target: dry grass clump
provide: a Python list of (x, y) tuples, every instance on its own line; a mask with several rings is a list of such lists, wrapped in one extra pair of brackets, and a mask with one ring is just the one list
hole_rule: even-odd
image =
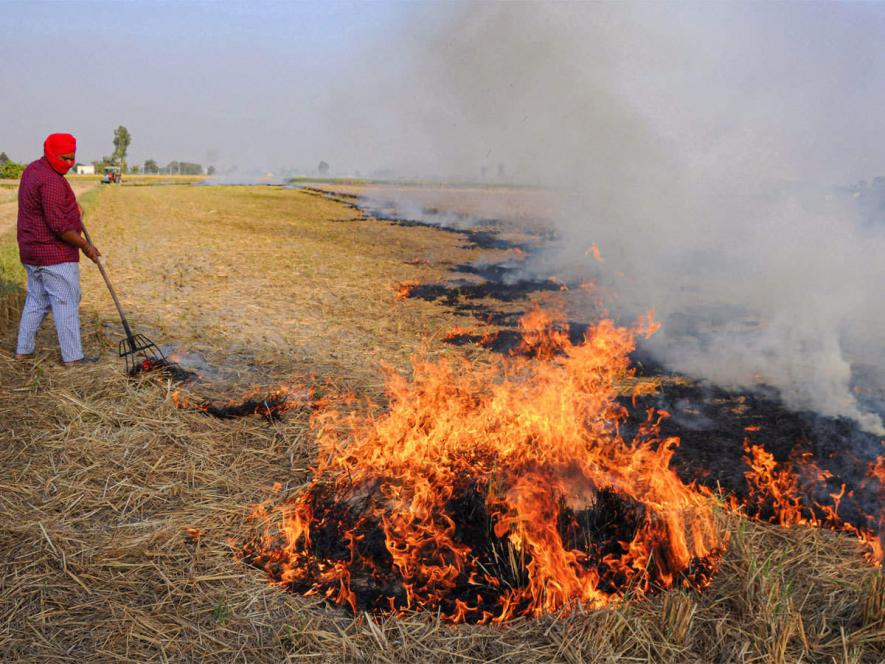
[[(68, 372), (49, 362), (17, 363), (5, 353), (0, 360), (4, 377), (0, 413), (4, 425), (1, 457), (3, 465), (0, 542), (4, 563), (0, 620), (0, 649), (6, 661), (31, 658), (64, 660), (75, 653), (105, 660), (127, 658), (138, 661), (215, 658), (227, 661), (250, 636), (234, 634), (252, 602), (271, 601), (258, 583), (257, 593), (243, 592), (242, 580), (249, 574), (234, 562), (225, 540), (236, 535), (241, 515), (278, 480), (287, 482), (304, 474), (308, 458), (306, 413), (290, 412), (285, 422), (268, 427), (259, 420), (227, 423), (174, 409), (165, 386), (151, 381), (130, 383), (113, 364)], [(258, 654), (263, 650), (260, 639), (248, 648)]]
[[(607, 611), (585, 612), (580, 609), (500, 626), (445, 626), (431, 615), (359, 616), (268, 586), (264, 574), (238, 563), (230, 548), (247, 535), (250, 506), (275, 494), (274, 482), (291, 492), (306, 482), (314, 451), (308, 411), (293, 409), (279, 423), (253, 418), (222, 421), (175, 408), (169, 394), (174, 387), (157, 375), (127, 381), (118, 360), (107, 353), (100, 364), (68, 371), (58, 366), (53, 330), (43, 330), (37, 360), (21, 362), (12, 357), (17, 312), (0, 318), (0, 661), (326, 662), (882, 662), (885, 658), (882, 573), (866, 566), (856, 541), (826, 531), (757, 525), (723, 511), (716, 517), (730, 534), (731, 545), (711, 586), (701, 594), (674, 591)], [(428, 302), (394, 302), (389, 282), (443, 274), (448, 264), (469, 254), (451, 234), (351, 221), (352, 210), (290, 191), (236, 188), (124, 188), (105, 189), (92, 208), (92, 230), (138, 328), (159, 340), (202, 351), (209, 358), (269, 379), (305, 372), (346, 377), (361, 394), (378, 391), (380, 357), (402, 364), (426, 334), (441, 336), (460, 321)], [(90, 351), (118, 338), (112, 308), (93, 271), (84, 265), (84, 333)], [(431, 265), (406, 265), (415, 252), (432, 256)], [(15, 312), (19, 303), (9, 300), (0, 311)]]

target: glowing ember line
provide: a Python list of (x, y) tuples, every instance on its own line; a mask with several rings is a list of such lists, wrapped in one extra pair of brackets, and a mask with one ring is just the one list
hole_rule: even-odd
[(218, 403), (202, 400), (196, 400), (184, 394), (179, 390), (174, 391), (171, 395), (172, 400), (179, 409), (201, 412), (222, 419), (229, 419), (254, 415), (259, 415), (271, 420), (277, 418), (287, 411), (297, 407), (314, 406), (310, 389), (302, 387), (295, 387), (283, 386), (269, 392), (254, 391), (247, 394), (240, 400)]
[[(839, 514), (840, 505), (846, 494), (846, 485), (842, 483), (839, 490), (828, 494), (831, 505), (817, 503), (810, 498), (815, 493), (814, 489), (825, 485), (832, 476), (829, 472), (820, 470), (809, 458), (807, 453), (779, 464), (772, 454), (759, 445), (753, 445), (746, 439), (744, 444), (745, 460), (749, 468), (745, 474), (748, 484), (749, 494), (743, 506), (736, 498), (729, 499), (733, 508), (743, 508), (754, 518), (779, 524), (783, 526), (799, 526), (822, 527), (855, 535), (868, 549), (867, 559), (875, 565), (880, 565), (883, 560), (883, 546), (878, 534), (882, 529), (883, 515), (879, 515), (874, 528), (858, 526), (844, 521)], [(871, 465), (868, 475), (871, 481), (881, 481), (876, 478), (876, 466)], [(882, 463), (881, 456), (877, 463)]]
[(407, 280), (394, 284), (392, 287), (394, 291), (396, 300), (400, 300), (408, 298), (416, 287), (420, 285), (420, 282), (416, 280)]

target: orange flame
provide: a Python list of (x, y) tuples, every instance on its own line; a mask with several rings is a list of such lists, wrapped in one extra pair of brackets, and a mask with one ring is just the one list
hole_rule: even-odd
[(885, 491), (885, 456), (879, 456), (875, 462), (870, 464), (867, 473), (868, 478), (878, 481), (883, 491)]
[(534, 356), (541, 360), (549, 360), (563, 352), (569, 344), (568, 326), (565, 320), (565, 315), (558, 311), (543, 310), (535, 304), (519, 321), (519, 329), (521, 337), (521, 341), (517, 351), (529, 355)]
[[(803, 453), (783, 463), (778, 463), (772, 454), (759, 445), (751, 445), (749, 441), (744, 440), (745, 460), (750, 469), (745, 473), (748, 483), (749, 493), (746, 506), (759, 518), (770, 520), (784, 526), (805, 526), (824, 527), (854, 535), (869, 549), (866, 556), (873, 564), (880, 565), (883, 559), (883, 546), (878, 536), (872, 529), (862, 528), (846, 522), (839, 515), (840, 504), (846, 493), (846, 486), (842, 483), (839, 491), (828, 494), (832, 504), (824, 505), (807, 499), (815, 484), (821, 485), (833, 476), (829, 472), (818, 468), (809, 458), (810, 453)], [(730, 500), (733, 507), (738, 507), (737, 499)], [(816, 516), (815, 507), (823, 517)], [(882, 527), (880, 515), (878, 527)]]
[(181, 389), (176, 389), (170, 394), (171, 399), (177, 408), (185, 410), (191, 410), (206, 411), (206, 404), (194, 401), (189, 397), (182, 393)]
[[(688, 574), (699, 561), (714, 561), (724, 543), (713, 522), (710, 498), (680, 480), (669, 464), (679, 439), (659, 437), (659, 426), (666, 413), (650, 409), (632, 437), (623, 437), (621, 425), (628, 413), (616, 399), (622, 380), (633, 376), (627, 356), (634, 348), (633, 332), (604, 320), (588, 331), (582, 344), (570, 344), (567, 332), (554, 328), (555, 317), (535, 309), (521, 323), (523, 338), (536, 357), (494, 358), (483, 368), (464, 361), (415, 361), (411, 380), (389, 371), (387, 385), (390, 407), (386, 413), (344, 416), (331, 410), (314, 417), (320, 448), (312, 483), (272, 509), (264, 505), (254, 515), (265, 521), (266, 531), (243, 549), (247, 560), (266, 569), (274, 582), (353, 608), (438, 611), (447, 621), (502, 621), (521, 615), (537, 615), (576, 603), (597, 608), (662, 587), (706, 582), (707, 576)], [(615, 524), (633, 523), (633, 528), (603, 542), (593, 542), (587, 519), (608, 505), (620, 512)], [(367, 584), (378, 586), (377, 596), (364, 597)]]
[(645, 339), (650, 339), (661, 328), (661, 324), (654, 319), (655, 314), (655, 310), (653, 309), (640, 317), (637, 326), (637, 333), (643, 335)]
[(605, 262), (602, 256), (598, 246), (596, 243), (592, 243), (585, 253), (585, 255), (592, 255), (594, 259), (601, 264)]
[(560, 291), (568, 291), (569, 289), (568, 285), (556, 276), (552, 276), (547, 279), (550, 283), (558, 287)]
[(203, 531), (199, 528), (191, 527), (186, 527), (184, 530), (186, 539), (193, 543), (197, 542), (201, 539), (203, 535)]
[(445, 334), (444, 339), (446, 341), (450, 341), (458, 338), (466, 336), (471, 336), (475, 334), (475, 330), (473, 328), (463, 327), (458, 326), (451, 329)]
[(399, 282), (393, 285), (393, 289), (395, 293), (395, 299), (400, 300), (408, 298), (416, 287), (420, 285), (420, 281), (416, 280), (404, 280), (406, 281)]
[(499, 337), (501, 333), (497, 330), (489, 330), (484, 334), (477, 343), (484, 347), (492, 347)]

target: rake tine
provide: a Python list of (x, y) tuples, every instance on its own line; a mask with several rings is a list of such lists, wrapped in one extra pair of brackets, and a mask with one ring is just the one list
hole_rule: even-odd
[(163, 352), (151, 341), (141, 334), (136, 334), (119, 341), (119, 355), (124, 358), (127, 373), (131, 375), (141, 368), (148, 369), (156, 365), (164, 365), (168, 363)]

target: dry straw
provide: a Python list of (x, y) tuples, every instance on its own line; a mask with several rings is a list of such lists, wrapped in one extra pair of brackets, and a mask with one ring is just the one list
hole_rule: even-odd
[[(710, 589), (698, 595), (675, 591), (613, 609), (587, 613), (577, 606), (556, 615), (499, 626), (445, 626), (431, 615), (357, 616), (269, 586), (261, 572), (242, 566), (230, 550), (246, 533), (250, 506), (272, 495), (275, 481), (290, 492), (306, 481), (314, 452), (308, 412), (296, 409), (274, 424), (257, 418), (223, 421), (176, 409), (169, 395), (174, 387), (159, 377), (128, 381), (111, 355), (94, 367), (67, 371), (58, 365), (52, 330), (43, 331), (37, 360), (21, 362), (13, 358), (14, 319), (0, 316), (0, 565), (0, 660), (14, 662), (417, 662), (882, 662), (885, 658), (882, 574), (866, 566), (854, 540), (820, 530), (759, 525), (722, 511), (718, 517), (732, 544)], [(394, 303), (388, 283), (446, 267), (409, 266), (391, 256), (423, 253), (445, 263), (469, 253), (444, 233), (348, 221), (352, 210), (290, 191), (237, 189), (125, 187), (101, 194), (93, 211), (94, 234), (103, 240), (114, 276), (139, 322), (179, 345), (196, 345), (212, 361), (236, 350), (270, 380), (280, 379), (298, 361), (306, 373), (343, 376), (360, 393), (376, 393), (381, 381), (376, 359), (405, 363), (425, 335), (437, 338), (462, 321), (426, 302)], [(87, 273), (84, 327), (91, 350), (116, 339), (112, 313), (94, 277)], [(234, 243), (209, 236), (208, 216), (216, 228), (243, 240)], [(17, 309), (19, 301), (5, 299), (3, 307)]]

